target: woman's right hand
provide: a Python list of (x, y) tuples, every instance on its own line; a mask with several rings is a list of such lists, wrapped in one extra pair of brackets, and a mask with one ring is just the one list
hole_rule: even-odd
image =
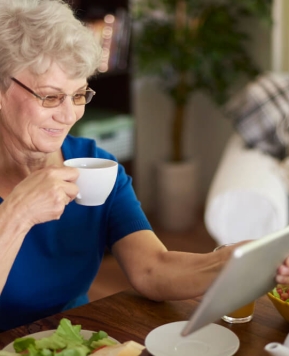
[(13, 213), (15, 218), (19, 218), (22, 224), (26, 224), (29, 229), (36, 224), (59, 219), (64, 211), (65, 206), (75, 198), (78, 192), (78, 188), (75, 182), (78, 177), (79, 173), (76, 168), (68, 167), (60, 167), (50, 166), (36, 171), (32, 173), (26, 178), (18, 184), (6, 198), (3, 203), (3, 208), (9, 205), (13, 207)]

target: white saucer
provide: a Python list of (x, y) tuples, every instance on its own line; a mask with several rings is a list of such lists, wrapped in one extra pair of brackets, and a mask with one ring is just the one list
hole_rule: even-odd
[[(25, 337), (31, 337), (37, 340), (38, 340), (42, 338), (51, 336), (56, 330), (45, 330), (47, 331), (43, 331), (32, 334), (29, 334)], [(94, 331), (85, 330), (81, 330), (80, 333), (85, 339), (89, 339)], [(13, 345), (13, 342), (11, 342), (11, 343), (4, 347), (3, 350), (4, 351), (12, 352), (16, 353), (15, 352)], [(108, 336), (110, 339), (118, 343), (119, 343), (117, 340), (109, 336)]]
[(179, 335), (188, 321), (180, 321), (163, 325), (151, 331), (147, 336), (145, 340), (145, 346), (150, 353), (155, 356), (226, 356), (231, 356), (238, 350), (240, 343), (238, 337), (230, 330), (222, 326), (212, 323), (193, 333), (185, 337)]

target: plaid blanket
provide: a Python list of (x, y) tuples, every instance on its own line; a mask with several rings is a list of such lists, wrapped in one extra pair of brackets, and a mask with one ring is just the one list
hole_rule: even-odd
[(273, 73), (266, 73), (257, 77), (255, 81), (251, 82), (240, 92), (233, 97), (226, 105), (225, 110), (225, 114), (232, 122), (234, 127), (244, 140), (247, 146), (252, 148), (254, 147), (281, 160), (287, 156), (289, 151), (288, 147), (289, 141), (289, 75)]

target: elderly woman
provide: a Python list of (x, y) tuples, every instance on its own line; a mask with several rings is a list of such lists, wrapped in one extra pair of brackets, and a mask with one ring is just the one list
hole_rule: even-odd
[[(0, 3), (0, 203), (0, 330), (8, 329), (87, 302), (87, 293), (98, 270), (106, 247), (111, 250), (134, 288), (147, 297), (155, 300), (176, 299), (185, 299), (203, 294), (217, 275), (230, 255), (232, 248), (222, 249), (218, 253), (200, 254), (169, 252), (156, 236), (142, 210), (133, 190), (130, 179), (120, 164), (115, 187), (104, 205), (96, 207), (87, 207), (75, 204), (74, 199), (79, 191), (75, 183), (78, 176), (78, 169), (63, 166), (64, 159), (85, 156), (115, 159), (112, 155), (98, 147), (93, 140), (72, 137), (68, 134), (71, 128), (83, 115), (85, 107), (92, 99), (95, 92), (88, 87), (87, 79), (95, 74), (100, 52), (90, 31), (75, 18), (69, 6), (60, 0), (5, 0)], [(277, 278), (278, 282), (288, 282), (288, 268), (284, 263)]]

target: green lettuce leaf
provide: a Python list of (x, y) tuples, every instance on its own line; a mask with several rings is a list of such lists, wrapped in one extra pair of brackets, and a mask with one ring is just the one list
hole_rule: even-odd
[(117, 344), (115, 341), (108, 338), (104, 338), (102, 339), (97, 341), (93, 341), (91, 344), (92, 349), (99, 348), (97, 347), (104, 346), (109, 346)]
[[(94, 349), (100, 346), (117, 344), (117, 343), (109, 338), (107, 333), (103, 331), (93, 333), (89, 340), (85, 340), (81, 333), (81, 325), (72, 325), (70, 320), (64, 318), (61, 319), (58, 327), (52, 335), (48, 337), (44, 337), (38, 340), (28, 337), (19, 338), (15, 339), (13, 345), (17, 355), (25, 351), (25, 356), (86, 356)], [(0, 356), (15, 356), (15, 353), (4, 351), (0, 351)]]
[(272, 293), (275, 297), (280, 299), (280, 296), (275, 287), (272, 291)]
[(13, 344), (14, 350), (18, 353), (22, 352), (23, 351), (27, 350), (30, 345), (35, 345), (35, 339), (30, 337), (24, 337), (22, 338), (17, 338), (15, 339)]
[(60, 323), (55, 333), (61, 336), (65, 336), (65, 338), (71, 338), (71, 340), (78, 341), (82, 344), (84, 339), (80, 333), (81, 329), (81, 325), (72, 325), (70, 320), (69, 320), (65, 318), (62, 319), (61, 319)]

